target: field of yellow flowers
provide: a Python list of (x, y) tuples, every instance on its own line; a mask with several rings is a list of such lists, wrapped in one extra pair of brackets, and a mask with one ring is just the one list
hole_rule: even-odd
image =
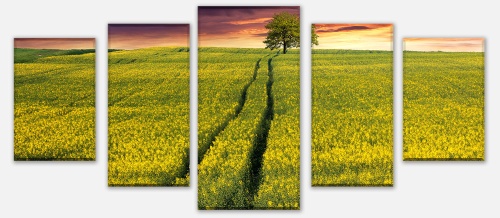
[(199, 209), (299, 209), (300, 186), (299, 177), (299, 150), (300, 145), (299, 130), (299, 96), (300, 92), (299, 55), (298, 51), (283, 55), (260, 49), (201, 48), (199, 52), (199, 104), (198, 129), (199, 133), (198, 202)]
[(108, 135), (108, 182), (109, 186), (189, 186), (189, 60), (189, 50), (185, 48), (148, 48), (133, 50), (108, 52), (109, 91), (108, 96), (108, 116), (109, 124)]
[(14, 84), (14, 160), (95, 160), (95, 154), (95, 70), (95, 55), (93, 50), (73, 55), (62, 55), (67, 51), (57, 50), (15, 49)]
[(404, 160), (484, 160), (484, 52), (415, 52), (405, 51), (403, 55), (404, 61), (403, 68), (403, 89), (404, 95), (403, 110), (403, 156)]
[(380, 51), (364, 51), (326, 50), (314, 49), (312, 57), (312, 186), (391, 186), (393, 182), (393, 117), (392, 52)]

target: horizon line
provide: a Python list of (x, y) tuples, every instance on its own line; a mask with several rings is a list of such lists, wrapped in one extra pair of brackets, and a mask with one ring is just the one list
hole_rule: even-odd
[(420, 52), (433, 52), (450, 53), (483, 53), (486, 51), (443, 51), (439, 50), (433, 51), (415, 50), (403, 50), (403, 51)]
[(138, 50), (143, 49), (160, 48), (190, 48), (190, 46), (152, 46), (148, 47), (134, 48), (131, 49), (127, 48), (109, 48), (108, 46), (108, 51), (109, 49), (124, 50)]

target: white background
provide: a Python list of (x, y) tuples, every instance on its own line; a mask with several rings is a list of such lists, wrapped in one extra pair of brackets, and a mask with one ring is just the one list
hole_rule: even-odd
[[(301, 81), (301, 211), (197, 211), (196, 151), (197, 95), (197, 53), (191, 52), (191, 167), (191, 186), (187, 188), (172, 187), (142, 188), (107, 188), (107, 23), (190, 23), (192, 52), (197, 46), (197, 5), (248, 5), (243, 1), (225, 0), (169, 1), (165, 0), (107, 1), (23, 0), (0, 2), (0, 217), (221, 217), (409, 217), (499, 217), (498, 200), (500, 193), (500, 150), (497, 146), (500, 136), (494, 132), (499, 129), (500, 117), (494, 111), (500, 110), (499, 98), (492, 98), (500, 93), (500, 86), (493, 85), (500, 79), (496, 73), (500, 68), (500, 30), (496, 21), (500, 16), (495, 1), (476, 0), (467, 2), (426, 0), (414, 1), (380, 0), (356, 0), (334, 1), (316, 0), (300, 1), (276, 0), (271, 3), (267, 0), (255, 0), (249, 5), (296, 5), (301, 6), (302, 35)], [(330, 187), (312, 188), (310, 178), (311, 88), (309, 29), (311, 23), (394, 23), (394, 115), (395, 187), (372, 188), (366, 187)], [(431, 37), (486, 37), (486, 162), (402, 162), (402, 37)], [(13, 162), (13, 41), (14, 37), (95, 37), (97, 44), (96, 80), (97, 102), (97, 160), (93, 162)]]

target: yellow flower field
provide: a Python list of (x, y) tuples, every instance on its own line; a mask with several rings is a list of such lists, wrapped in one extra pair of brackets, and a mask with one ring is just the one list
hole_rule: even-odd
[(393, 186), (393, 155), (392, 68), (392, 52), (384, 51), (315, 50), (314, 50), (313, 49), (312, 60), (312, 101), (312, 186)]
[(199, 209), (299, 209), (300, 195), (300, 136), (299, 124), (300, 56), (298, 50), (293, 50), (285, 55), (262, 49), (201, 48), (199, 54), (199, 105), (198, 128), (199, 133), (198, 202)]
[(142, 49), (109, 52), (109, 72), (108, 115), (109, 124), (108, 135), (108, 185), (113, 186), (189, 186), (189, 50), (185, 48), (170, 48), (161, 47)]
[(19, 49), (15, 48), (15, 60), (30, 59), (16, 62), (14, 67), (14, 160), (95, 160), (95, 108), (94, 104), (95, 98), (95, 55), (93, 51), (75, 55), (61, 55), (68, 51), (60, 50)]
[(484, 52), (416, 52), (404, 51), (403, 89), (404, 93), (403, 111), (403, 156), (404, 160), (484, 160)]

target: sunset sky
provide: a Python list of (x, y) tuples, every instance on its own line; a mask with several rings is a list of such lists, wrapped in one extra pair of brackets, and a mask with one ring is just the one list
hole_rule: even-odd
[(404, 50), (413, 51), (432, 51), (455, 52), (482, 52), (484, 39), (482, 38), (404, 38)]
[(189, 47), (189, 24), (108, 24), (108, 48), (113, 49), (133, 49), (153, 47), (161, 47), (176, 46)]
[(393, 38), (393, 28), (392, 24), (315, 24), (316, 28), (316, 33), (318, 36), (319, 45), (313, 47), (319, 49), (339, 49), (362, 50), (392, 50)]
[(14, 48), (21, 48), (44, 49), (65, 49), (63, 50), (72, 49), (95, 49), (95, 38), (16, 38), (14, 41)]
[(263, 42), (268, 34), (265, 26), (272, 18), (274, 14), (285, 11), (293, 14), (300, 15), (300, 7), (285, 6), (283, 7), (250, 7), (198, 7), (198, 33), (199, 47), (227, 47), (256, 48), (263, 48), (266, 46)]

